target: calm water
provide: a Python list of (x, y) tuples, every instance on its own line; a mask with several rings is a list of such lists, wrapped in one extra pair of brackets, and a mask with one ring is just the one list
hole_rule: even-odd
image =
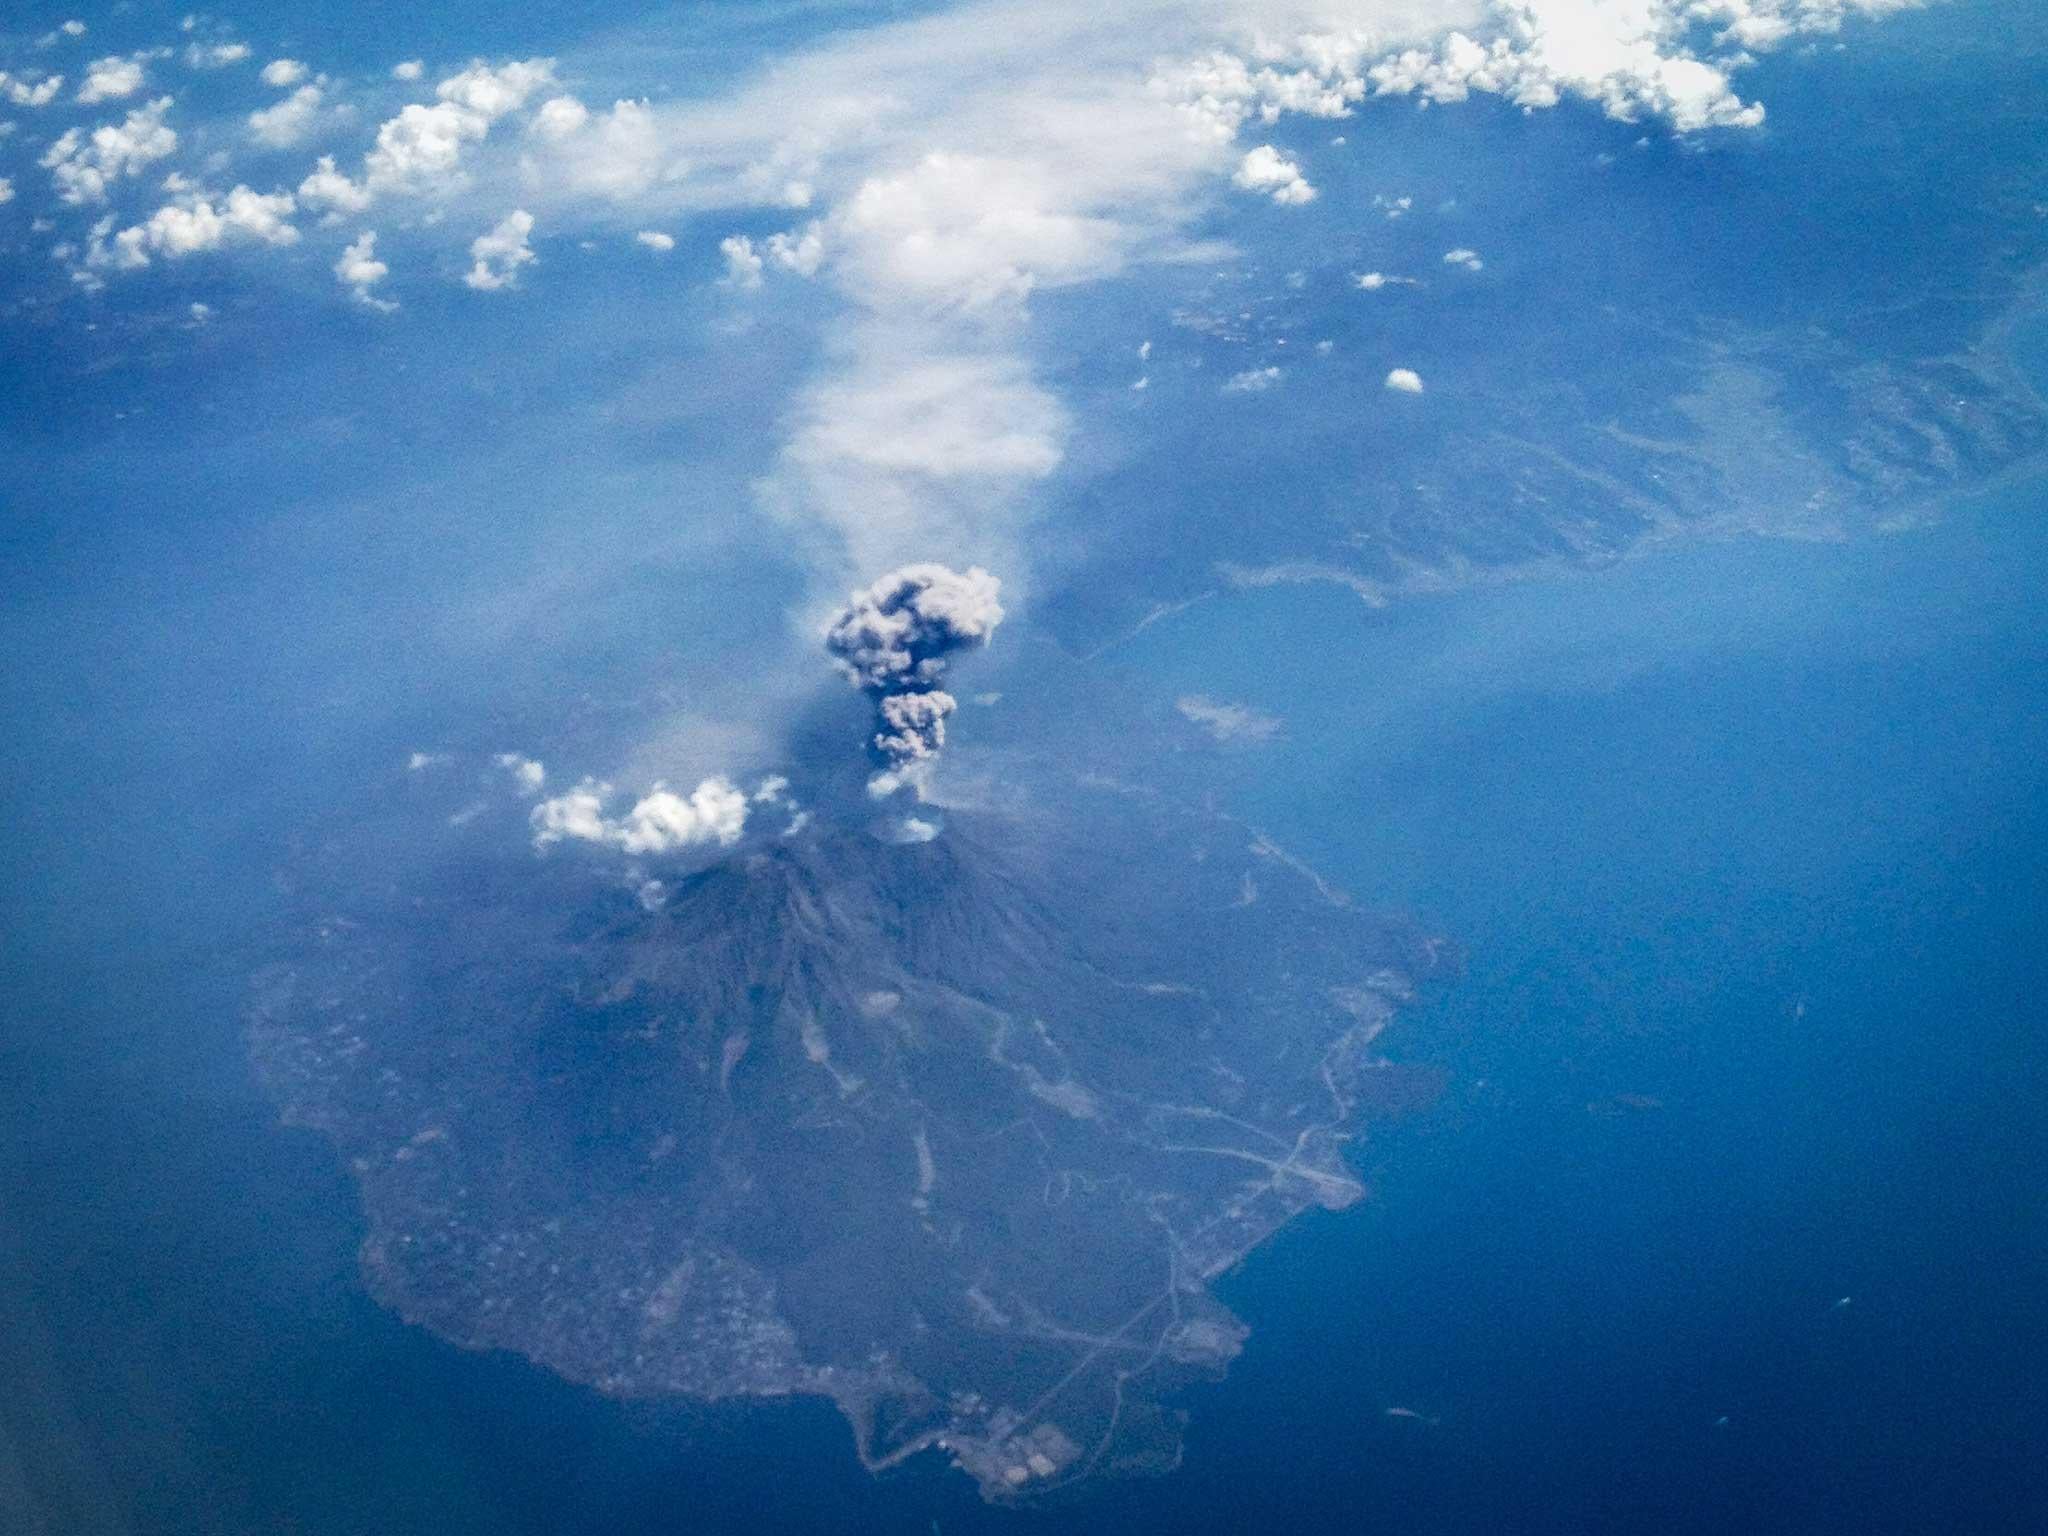
[[(2048, 1335), (2042, 1039), (2048, 964), (2048, 630), (2043, 627), (2048, 497), (2037, 483), (1973, 504), (1942, 529), (1855, 547), (1752, 546), (1683, 552), (1587, 580), (1461, 600), (1384, 622), (1313, 601), (1286, 614), (1245, 605), (1282, 654), (1327, 657), (1310, 642), (1347, 622), (1367, 638), (1339, 649), (1344, 676), (1242, 677), (1242, 694), (1289, 718), (1288, 773), (1245, 801), (1365, 892), (1417, 908), (1468, 946), (1468, 971), (1396, 1049), (1455, 1068), (1446, 1104), (1371, 1149), (1380, 1198), (1368, 1212), (1294, 1234), (1235, 1293), (1266, 1330), (1233, 1382), (1200, 1406), (1184, 1493), (1209, 1529), (1280, 1517), (1304, 1529), (1717, 1531), (2038, 1530), (2048, 1518)], [(1355, 815), (1332, 818), (1298, 798), (1313, 783)], [(1297, 1447), (1285, 1478), (1262, 1473), (1280, 1444)], [(1435, 1428), (1383, 1417), (1391, 1405), (1442, 1418)], [(1311, 706), (1325, 687), (1354, 707)]]
[[(1848, 547), (1745, 545), (1670, 553), (1596, 576), (1371, 613), (1341, 592), (1263, 592), (1196, 610), (1118, 653), (1115, 666), (1164, 701), (1193, 686), (1285, 716), (1281, 741), (1225, 762), (1233, 803), (1368, 897), (1415, 910), (1465, 947), (1466, 975), (1402, 1029), (1396, 1051), (1446, 1068), (1444, 1098), (1363, 1151), (1379, 1192), (1369, 1208), (1303, 1224), (1228, 1286), (1256, 1335), (1228, 1383), (1196, 1393), (1187, 1471), (1067, 1509), (1003, 1517), (929, 1466), (875, 1485), (855, 1470), (837, 1417), (816, 1404), (716, 1413), (611, 1406), (512, 1361), (462, 1356), (390, 1321), (355, 1290), (351, 1193), (320, 1141), (275, 1131), (243, 1074), (234, 1016), (249, 958), (230, 940), (263, 905), (265, 827), (250, 805), (176, 818), (181, 798), (226, 776), (223, 762), (168, 730), (117, 768), (123, 855), (59, 877), (22, 912), (4, 980), (0, 1186), (0, 1530), (530, 1532), (1061, 1530), (1717, 1531), (2038, 1530), (2048, 1524), (2044, 1074), (2039, 1046), (2048, 963), (2047, 488), (2036, 482), (1978, 499), (1938, 528)], [(27, 868), (71, 829), (26, 816)]]

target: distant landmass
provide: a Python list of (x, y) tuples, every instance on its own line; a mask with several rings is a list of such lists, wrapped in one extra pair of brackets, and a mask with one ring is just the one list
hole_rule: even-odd
[(1099, 1473), (1161, 1471), (1179, 1461), (1181, 1419), (1161, 1398), (1237, 1355), (1247, 1329), (1209, 1293), (1210, 1283), (1302, 1211), (1351, 1204), (1363, 1193), (1343, 1154), (1375, 1077), (1393, 1074), (1373, 1042), (1441, 959), (1437, 944), (1402, 923), (1369, 915), (1244, 824), (1169, 808), (1151, 795), (1097, 784), (1014, 814), (950, 811), (913, 841), (828, 816), (649, 887), (600, 857), (534, 855), (461, 829), (410, 878), (349, 879), (346, 860), (311, 854), (291, 875), (302, 925), (286, 957), (256, 977), (248, 1031), (256, 1064), (288, 1120), (329, 1134), (356, 1173), (367, 1222), (362, 1267), (373, 1294), (407, 1318), (467, 1347), (512, 1350), (615, 1396), (829, 1396), (847, 1414), (871, 1470), (938, 1448), (997, 1500), (1019, 1499)]

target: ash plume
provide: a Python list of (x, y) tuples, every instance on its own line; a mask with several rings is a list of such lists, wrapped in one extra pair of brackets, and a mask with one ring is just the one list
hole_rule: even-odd
[(870, 782), (870, 793), (883, 797), (916, 780), (944, 747), (946, 717), (956, 709), (956, 700), (942, 687), (951, 656), (987, 642), (1003, 616), (999, 580), (978, 566), (961, 573), (939, 564), (919, 563), (888, 572), (865, 590), (856, 592), (825, 634), (826, 648), (851, 682), (875, 700), (877, 724), (870, 748), (881, 769)]

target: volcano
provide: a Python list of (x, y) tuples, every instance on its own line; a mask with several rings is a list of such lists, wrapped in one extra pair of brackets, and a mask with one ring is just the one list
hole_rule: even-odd
[(1437, 947), (1404, 925), (1369, 915), (1245, 825), (1098, 785), (1064, 795), (1057, 811), (951, 812), (912, 841), (830, 818), (742, 846), (712, 866), (627, 882), (603, 855), (509, 858), (498, 845), (454, 848), (408, 880), (355, 890), (313, 858), (297, 875), (301, 941), (257, 979), (249, 1029), (256, 1063), (288, 1119), (330, 1134), (357, 1175), (367, 1221), (362, 1266), (372, 1293), (406, 1317), (466, 1347), (508, 1349), (621, 1397), (830, 1395), (847, 1414), (871, 1469), (935, 1448), (972, 1474), (990, 1499), (1015, 1500), (1101, 1472), (1159, 1470), (1179, 1458), (1179, 1421), (1161, 1399), (1190, 1376), (1221, 1371), (1246, 1334), (1208, 1285), (1303, 1210), (1347, 1205), (1363, 1193), (1344, 1157), (1381, 1030), (1437, 963)]

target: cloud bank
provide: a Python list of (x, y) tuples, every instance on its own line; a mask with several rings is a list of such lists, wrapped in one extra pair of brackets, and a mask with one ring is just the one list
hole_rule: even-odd
[[(1158, 264), (1212, 259), (1196, 236), (1205, 214), (1234, 195), (1269, 217), (1324, 217), (1307, 148), (1282, 149), (1268, 127), (1288, 117), (1338, 122), (1401, 103), (1440, 105), (1489, 94), (1533, 111), (1575, 100), (1616, 119), (1692, 133), (1749, 131), (1765, 116), (1735, 85), (1756, 54), (1907, 7), (1914, 0), (1123, 0), (974, 0), (941, 13), (832, 31), (737, 79), (664, 103), (588, 90), (593, 79), (652, 90), (661, 80), (657, 50), (629, 43), (579, 59), (508, 55), (472, 61), (436, 81), (409, 59), (385, 83), (322, 73), (319, 59), (275, 58), (260, 74), (277, 98), (232, 116), (233, 148), (203, 123), (182, 144), (162, 89), (168, 50), (92, 58), (71, 101), (114, 116), (65, 128), (43, 155), (59, 216), (79, 226), (55, 245), (81, 287), (198, 251), (318, 244), (338, 300), (387, 310), (412, 275), (412, 247), (441, 246), (419, 270), (513, 302), (566, 279), (573, 261), (537, 263), (531, 236), (637, 238), (683, 281), (692, 251), (738, 335), (756, 307), (815, 285), (819, 360), (783, 406), (758, 505), (784, 529), (818, 596), (877, 569), (981, 576), (995, 615), (993, 568), (1029, 591), (1032, 523), (1047, 484), (1068, 462), (1075, 418), (1036, 349), (1032, 307), (1047, 295)], [(878, 704), (874, 748), (887, 774), (901, 774), (939, 751), (952, 698), (932, 679), (863, 680)], [(160, 163), (197, 143), (209, 158), (116, 225), (103, 208), (171, 168)], [(57, 76), (0, 74), (9, 102), (65, 110)], [(1220, 386), (1234, 397), (1277, 387), (1284, 375), (1271, 363), (1234, 374)], [(1480, 271), (1479, 255), (1452, 250), (1431, 286)], [(384, 248), (358, 216), (391, 203)], [(1423, 381), (1395, 368), (1386, 387), (1412, 396)], [(263, 156), (259, 172), (236, 176), (235, 155)], [(1417, 281), (1369, 272), (1363, 290)], [(1402, 196), (1379, 203), (1389, 218), (1410, 208)]]

